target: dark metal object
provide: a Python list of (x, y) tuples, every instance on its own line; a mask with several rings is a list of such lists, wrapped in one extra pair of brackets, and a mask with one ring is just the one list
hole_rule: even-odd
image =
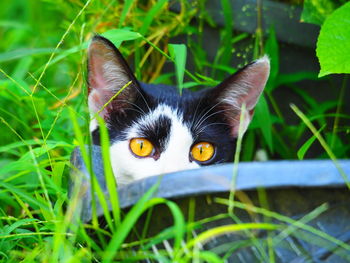
[[(264, 30), (272, 27), (275, 29), (277, 36), (280, 41), (305, 47), (314, 47), (316, 44), (316, 40), (320, 29), (319, 26), (307, 23), (301, 23), (300, 21), (302, 10), (302, 6), (298, 6), (280, 2), (268, 0), (264, 0), (262, 12)], [(257, 4), (256, 0), (230, 0), (230, 6), (232, 7), (233, 17), (233, 24), (236, 30), (251, 33), (255, 33), (257, 25)], [(206, 1), (206, 9), (208, 13), (219, 26), (224, 26), (225, 24), (221, 3), (220, 1)], [(175, 11), (179, 12), (181, 8), (179, 4), (174, 4), (171, 8)]]
[[(309, 161), (279, 161), (244, 163), (239, 164), (235, 187), (236, 190), (243, 190), (254, 203), (259, 203), (257, 188), (265, 189), (270, 210), (284, 214), (296, 220), (301, 218), (323, 203), (329, 203), (329, 209), (308, 223), (308, 224), (345, 242), (350, 242), (350, 191), (346, 187), (344, 179), (330, 160), (311, 160)], [(139, 198), (153, 185), (160, 180), (160, 184), (156, 196), (174, 199), (183, 210), (187, 211), (189, 197), (196, 200), (196, 219), (204, 218), (227, 212), (227, 207), (214, 203), (208, 204), (207, 198), (215, 198), (216, 196), (227, 197), (230, 190), (233, 173), (233, 164), (221, 165), (151, 177), (136, 181), (128, 185), (120, 186), (118, 190), (121, 208), (127, 208), (136, 203)], [(276, 262), (350, 262), (350, 252), (333, 243), (327, 243), (322, 249), (313, 243), (310, 233), (303, 233), (304, 238), (289, 236), (275, 246)], [(83, 185), (87, 191), (82, 198), (82, 221), (89, 221), (91, 217), (91, 195), (89, 174), (83, 162), (79, 149), (76, 149), (72, 156), (72, 164), (79, 169), (72, 171), (72, 180), (83, 177)], [(228, 258), (228, 262), (256, 262), (262, 260), (253, 248), (243, 247)], [(94, 172), (103, 190), (108, 198), (103, 172), (100, 148), (95, 146), (91, 148)], [(154, 220), (150, 231), (156, 233), (161, 229), (168, 226), (171, 216), (165, 207), (159, 207), (155, 213)], [(227, 243), (226, 253), (230, 248), (229, 244), (237, 240), (237, 236), (227, 235), (218, 238), (206, 244), (205, 248), (214, 250), (219, 248), (224, 251)], [(235, 213), (242, 222), (251, 222), (252, 218), (244, 211), (238, 209)], [(350, 181), (350, 160), (340, 160), (339, 163), (347, 176)], [(221, 220), (219, 225), (232, 224), (232, 218)], [(208, 228), (218, 226), (217, 221), (213, 226), (212, 222), (203, 227)], [(98, 215), (102, 215), (101, 207), (97, 208)]]

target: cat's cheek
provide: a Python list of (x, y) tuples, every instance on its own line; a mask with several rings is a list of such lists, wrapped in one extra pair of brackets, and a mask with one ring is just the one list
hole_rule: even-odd
[(135, 178), (135, 174), (137, 174), (138, 167), (140, 167), (140, 164), (130, 151), (129, 146), (129, 141), (118, 141), (120, 142), (115, 142), (111, 145), (110, 150), (110, 155), (111, 163), (114, 175), (117, 181), (118, 185), (122, 185), (130, 183), (135, 180), (140, 178)]
[(155, 159), (151, 158), (138, 158), (133, 154), (131, 152), (129, 148), (129, 141), (120, 141), (112, 144), (110, 148), (110, 155), (113, 172), (119, 186), (127, 184), (140, 179), (154, 175), (159, 174), (158, 169), (158, 163)]
[(93, 117), (91, 117), (90, 126), (89, 124), (89, 129), (91, 133), (97, 129), (98, 125), (98, 123), (96, 119), (93, 119)]

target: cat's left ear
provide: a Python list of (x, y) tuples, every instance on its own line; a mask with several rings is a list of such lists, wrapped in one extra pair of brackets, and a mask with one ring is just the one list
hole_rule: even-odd
[(253, 116), (255, 106), (265, 86), (269, 76), (270, 68), (270, 62), (268, 57), (265, 56), (248, 65), (229, 77), (216, 87), (212, 91), (210, 95), (212, 98), (216, 98), (216, 102), (219, 107), (223, 109), (223, 113), (231, 127), (231, 132), (232, 136), (237, 137), (239, 132), (241, 109), (243, 104), (245, 104), (245, 110), (243, 113), (243, 132), (245, 132)]
[[(123, 57), (116, 47), (107, 39), (100, 36), (95, 36), (92, 40), (88, 50), (88, 82), (89, 90), (88, 103), (91, 114), (99, 113), (100, 116), (106, 120), (110, 117), (111, 113), (115, 111), (120, 112), (124, 112), (125, 108), (129, 107), (141, 93), (141, 89), (139, 84)], [(127, 86), (126, 86), (129, 82), (131, 83)]]

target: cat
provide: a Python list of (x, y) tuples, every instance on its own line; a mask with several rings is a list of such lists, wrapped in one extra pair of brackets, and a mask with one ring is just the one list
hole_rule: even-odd
[[(145, 84), (138, 81), (119, 51), (108, 39), (97, 35), (92, 40), (88, 50), (88, 104), (91, 115), (98, 114), (105, 120), (110, 135), (110, 155), (113, 171), (118, 184), (126, 184), (149, 176), (162, 174), (176, 171), (232, 161), (240, 124), (241, 107), (245, 103), (245, 111), (241, 114), (244, 116), (242, 126), (244, 132), (253, 116), (254, 108), (266, 84), (270, 69), (270, 63), (267, 55), (246, 66), (227, 78), (220, 84), (213, 88), (192, 92), (186, 89), (180, 95), (175, 87), (163, 85)], [(90, 124), (93, 143), (99, 145), (100, 137), (97, 121), (93, 119)]]

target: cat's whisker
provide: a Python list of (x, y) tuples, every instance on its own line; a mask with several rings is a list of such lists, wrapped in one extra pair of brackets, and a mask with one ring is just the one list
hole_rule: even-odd
[(191, 127), (193, 126), (196, 119), (197, 113), (199, 106), (201, 103), (203, 99), (203, 98), (202, 96), (197, 104), (194, 114), (192, 118)]
[(198, 134), (202, 132), (202, 131), (206, 129), (210, 126), (217, 125), (224, 125), (228, 126), (230, 125), (226, 123), (222, 123), (216, 122), (215, 123), (211, 123), (204, 126), (198, 131), (195, 132), (198, 133)]
[(145, 103), (145, 104), (149, 111), (151, 111), (151, 108), (150, 108), (148, 103), (141, 91), (140, 92), (139, 88), (136, 87), (137, 92), (139, 93)]
[(140, 115), (144, 114), (144, 112), (136, 109), (134, 108), (125, 108), (125, 110), (135, 111), (136, 112), (142, 114)]
[[(200, 120), (196, 120), (196, 118), (193, 118), (194, 125), (193, 125), (194, 127), (197, 126), (197, 125), (202, 119), (203, 118), (216, 106), (214, 105), (213, 107), (209, 108), (210, 109), (205, 108), (200, 112), (199, 116), (202, 115), (199, 119)], [(207, 111), (205, 112), (204, 113), (203, 115), (203, 110), (204, 111)]]
[[(207, 111), (196, 123), (194, 126), (194, 130), (195, 129), (204, 122), (203, 121), (202, 119), (213, 109), (213, 108), (217, 106), (221, 103), (222, 103), (226, 102), (224, 100), (220, 100), (209, 109)], [(216, 112), (219, 113), (227, 111), (231, 111), (231, 109), (225, 109), (221, 111)], [(205, 121), (208, 117), (203, 120)]]
[[(219, 160), (214, 164), (221, 164), (226, 162), (226, 160), (225, 159), (221, 159)], [(231, 161), (233, 161), (232, 159)]]
[(198, 121), (194, 127), (194, 131), (195, 130), (199, 127), (209, 118), (215, 115), (229, 110), (225, 109), (224, 109), (222, 110), (216, 111), (209, 115), (208, 115), (203, 119), (199, 122)]
[(196, 141), (203, 131), (207, 129), (209, 126), (216, 125), (224, 125), (229, 126), (229, 124), (225, 123), (213, 123), (209, 124), (203, 127), (199, 130), (194, 131), (195, 134), (194, 141)]
[[(215, 104), (205, 112), (202, 116), (194, 125), (194, 127), (198, 126), (198, 123), (202, 121), (202, 119), (206, 117), (207, 114), (209, 114), (209, 112), (221, 103), (224, 101), (221, 100)], [(204, 111), (201, 111), (201, 115), (202, 113)]]
[(134, 103), (127, 100), (121, 100), (119, 101), (126, 102), (131, 105), (139, 109), (140, 111), (140, 113), (145, 114), (147, 113), (141, 108), (141, 107)]

